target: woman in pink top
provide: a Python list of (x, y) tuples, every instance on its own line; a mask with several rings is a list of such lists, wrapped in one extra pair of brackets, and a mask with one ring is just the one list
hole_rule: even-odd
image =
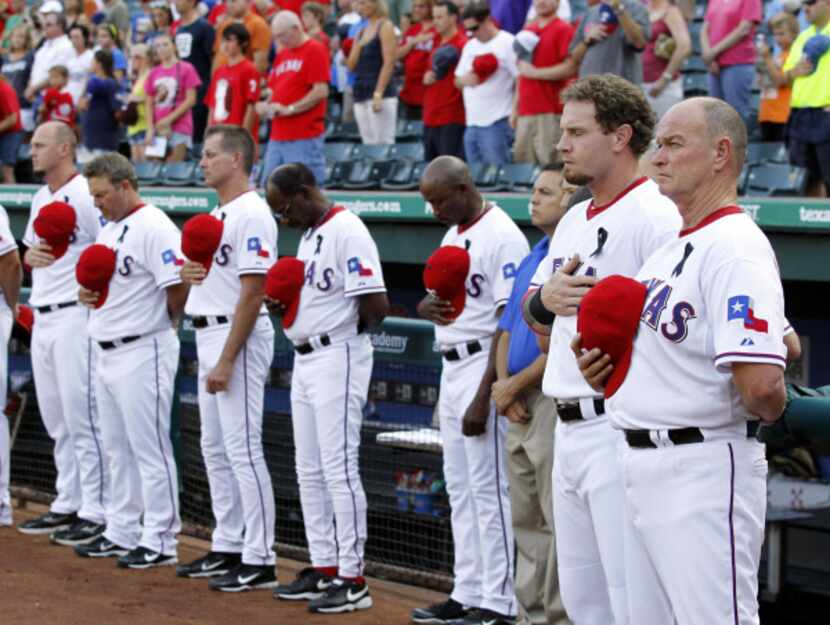
[(194, 67), (188, 62), (179, 60), (171, 37), (167, 34), (157, 35), (153, 42), (153, 48), (160, 63), (150, 71), (145, 82), (147, 127), (145, 144), (149, 147), (156, 137), (165, 137), (167, 145), (167, 154), (166, 158), (168, 162), (185, 160), (188, 148), (192, 147), (193, 120), (192, 109), (196, 101), (196, 89), (202, 83)]
[(757, 24), (762, 20), (762, 0), (710, 0), (705, 13), (703, 26), (700, 35), (703, 61), (709, 66), (709, 95), (725, 100), (732, 106), (747, 120), (751, 113), (751, 90), (754, 77), (755, 50), (754, 39)]
[[(648, 4), (651, 27), (650, 37), (642, 56), (644, 91), (659, 120), (669, 108), (683, 99), (683, 89), (680, 68), (691, 52), (691, 45), (689, 32), (681, 10), (669, 0), (649, 0)], [(674, 41), (673, 50), (665, 44), (670, 39)]]

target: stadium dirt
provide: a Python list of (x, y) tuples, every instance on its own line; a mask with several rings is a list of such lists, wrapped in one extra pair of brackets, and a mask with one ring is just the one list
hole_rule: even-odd
[[(144, 571), (129, 571), (117, 569), (112, 559), (91, 561), (78, 558), (70, 548), (51, 545), (46, 536), (26, 536), (11, 528), (2, 527), (0, 531), (0, 624), (7, 625), (272, 625), (288, 624), (387, 625), (408, 623), (411, 608), (442, 600), (442, 595), (423, 589), (375, 579), (369, 580), (374, 602), (373, 609), (351, 614), (321, 616), (308, 613), (305, 602), (275, 602), (269, 590), (237, 594), (208, 591), (205, 581), (177, 579), (171, 567)], [(203, 541), (182, 536), (179, 549), (179, 560), (185, 561), (200, 555), (209, 546)], [(304, 564), (286, 559), (278, 559), (279, 581), (289, 581)], [(19, 522), (41, 513), (45, 509), (31, 506), (15, 512), (15, 521)]]

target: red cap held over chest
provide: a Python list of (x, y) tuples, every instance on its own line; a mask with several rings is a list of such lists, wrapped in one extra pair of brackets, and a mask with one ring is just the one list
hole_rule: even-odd
[(478, 56), (473, 59), (472, 70), (478, 77), (481, 83), (485, 82), (491, 75), (497, 71), (499, 64), (497, 57), (491, 53), (487, 53)]
[(466, 279), (470, 269), (470, 255), (465, 249), (454, 246), (441, 246), (427, 259), (423, 274), (423, 279), (426, 289), (432, 291), (441, 299), (450, 302), (454, 310), (452, 314), (446, 315), (450, 319), (456, 319), (464, 310), (466, 298)]
[(304, 262), (294, 257), (285, 256), (279, 259), (269, 270), (266, 277), (265, 288), (266, 295), (271, 299), (279, 301), (284, 307), (284, 312), (281, 320), (284, 328), (289, 328), (295, 321), (298, 311), (301, 293), (305, 278), (305, 269)]
[(208, 214), (199, 214), (186, 221), (182, 229), (182, 252), (189, 260), (200, 263), (209, 271), (215, 254), (221, 242), (224, 226), (222, 221)]
[(100, 294), (98, 301), (94, 308), (100, 308), (105, 303), (108, 293), (108, 287), (111, 279), (115, 272), (116, 264), (116, 252), (107, 246), (99, 244), (93, 244), (85, 249), (80, 256), (76, 268), (76, 277), (80, 286)]
[(57, 259), (61, 258), (67, 250), (77, 223), (77, 217), (74, 208), (66, 202), (54, 201), (42, 207), (33, 223), (33, 228), (36, 234), (50, 246), (52, 255)]

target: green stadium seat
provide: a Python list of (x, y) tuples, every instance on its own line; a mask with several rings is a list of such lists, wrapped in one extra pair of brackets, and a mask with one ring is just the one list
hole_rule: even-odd
[(540, 166), (530, 163), (513, 163), (500, 166), (498, 177), (498, 183), (503, 191), (528, 193), (531, 190), (536, 178), (541, 170)]
[(156, 161), (142, 161), (134, 164), (136, 175), (140, 186), (154, 186), (161, 183), (161, 172), (163, 163)]
[(422, 142), (413, 142), (411, 143), (406, 143), (396, 144), (391, 146), (389, 157), (400, 160), (403, 159), (414, 161), (424, 161), (424, 147)]
[(746, 163), (749, 165), (755, 165), (763, 162), (782, 163), (789, 163), (789, 155), (786, 146), (783, 142), (750, 142), (747, 147), (747, 152)]
[(380, 187), (382, 190), (395, 191), (416, 190), (419, 185), (420, 179), (427, 164), (422, 161), (415, 161), (407, 159), (399, 160), (393, 162), (387, 175), (381, 182)]
[(195, 185), (195, 171), (198, 167), (197, 163), (192, 161), (177, 162), (165, 163), (162, 167), (159, 174), (160, 182), (163, 186), (180, 187), (186, 187)]
[(338, 162), (351, 160), (355, 144), (350, 142), (328, 142), (324, 144), (324, 155), (327, 162)]
[(807, 176), (806, 169), (786, 164), (774, 163), (762, 163), (751, 167), (750, 166), (745, 194), (749, 196), (803, 196), (806, 190)]

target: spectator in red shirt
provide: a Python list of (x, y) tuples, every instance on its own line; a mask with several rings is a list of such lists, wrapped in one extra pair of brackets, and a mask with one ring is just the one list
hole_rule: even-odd
[(44, 92), (43, 101), (40, 108), (38, 124), (48, 121), (60, 121), (74, 128), (75, 124), (75, 108), (72, 94), (66, 90), (69, 79), (69, 71), (65, 65), (56, 65), (49, 69), (49, 86)]
[(467, 39), (464, 33), (457, 28), (459, 12), (458, 5), (448, 0), (439, 0), (433, 5), (432, 14), (435, 31), (433, 48), (429, 58), (428, 68), (423, 78), (425, 89), (423, 103), (424, 140), (425, 160), (430, 161), (439, 156), (450, 155), (464, 159), (463, 139), (466, 125), (465, 111), (462, 94), (454, 82), (455, 68)]
[(259, 121), (255, 111), (255, 106), (259, 99), (260, 89), (260, 75), (254, 63), (245, 57), (250, 41), (250, 35), (243, 24), (233, 23), (223, 30), (221, 45), (222, 52), (228, 59), (227, 64), (218, 68), (214, 74), (206, 98), (206, 104), (209, 109), (209, 125), (219, 124), (241, 126), (247, 129), (253, 138), (257, 138)]
[(270, 138), (266, 152), (261, 181), (263, 187), (271, 172), (282, 164), (300, 162), (310, 168), (321, 186), (325, 180), (325, 161), (323, 153), (324, 129), (330, 74), (329, 52), (321, 43), (309, 37), (303, 30), (299, 17), (291, 11), (281, 11), (274, 16), (271, 27), (273, 38), (279, 49), (268, 78), (270, 101), (257, 104), (256, 109), (260, 117), (272, 118)]
[(559, 95), (575, 72), (573, 64), (567, 62), (569, 46), (574, 32), (574, 26), (556, 17), (560, 0), (533, 0), (538, 18), (518, 34), (514, 46), (519, 56), (518, 66), (519, 78), (510, 122), (516, 133), (514, 148), (514, 162), (546, 164), (557, 162), (559, 158), (556, 147), (560, 137), (560, 118), (563, 108)]
[(403, 62), (404, 76), (404, 83), (398, 97), (404, 105), (402, 116), (408, 119), (421, 119), (424, 94), (426, 88), (423, 81), (424, 75), (429, 68), (429, 60), (435, 37), (432, 14), (433, 0), (414, 0), (412, 7), (412, 19), (414, 23), (405, 31), (397, 52), (397, 60)]
[(0, 164), (2, 168), (3, 183), (10, 184), (15, 184), (14, 169), (23, 136), (20, 114), (20, 104), (14, 88), (0, 74)]
[[(301, 15), (302, 6), (307, 0), (276, 0), (280, 6), (281, 10), (290, 11), (294, 13), (299, 17), (303, 17)], [(314, 0), (317, 2), (324, 5), (329, 5), (331, 4), (330, 0)]]
[(329, 50), (331, 45), (329, 36), (323, 31), (323, 27), (326, 17), (326, 11), (325, 6), (316, 2), (305, 2), (302, 6), (301, 16), (302, 22), (308, 35), (321, 43)]

